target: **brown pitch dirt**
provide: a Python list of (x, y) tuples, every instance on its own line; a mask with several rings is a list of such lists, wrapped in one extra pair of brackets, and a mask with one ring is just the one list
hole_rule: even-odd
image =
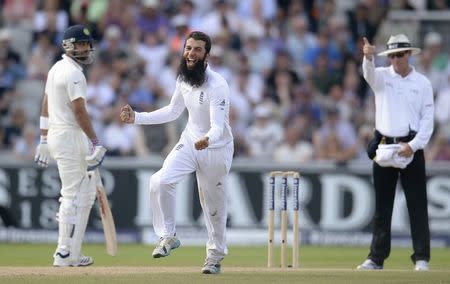
[(37, 275), (41, 276), (64, 275), (117, 275), (147, 273), (158, 273), (199, 272), (199, 267), (185, 267), (181, 268), (173, 267), (100, 267), (92, 266), (90, 267), (20, 267), (0, 267), (0, 277), (5, 276), (9, 277), (14, 276)]
[[(138, 266), (134, 267), (122, 266), (101, 267), (97, 266), (92, 266), (88, 267), (66, 267), (62, 268), (50, 267), (0, 267), (0, 277), (29, 276), (35, 275), (38, 276), (50, 276), (73, 275), (115, 275), (138, 274), (178, 273), (198, 273), (201, 268), (197, 266), (187, 267), (148, 267)], [(271, 270), (267, 268), (249, 267), (245, 268), (241, 267), (227, 267), (223, 269), (223, 272), (267, 272)]]

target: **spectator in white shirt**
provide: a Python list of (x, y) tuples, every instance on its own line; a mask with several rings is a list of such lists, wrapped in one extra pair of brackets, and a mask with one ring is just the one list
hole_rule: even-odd
[(117, 95), (111, 85), (106, 79), (106, 70), (101, 66), (103, 65), (95, 64), (88, 72), (88, 78), (86, 94), (87, 106), (86, 106), (89, 114), (92, 118), (92, 121), (94, 129), (101, 137), (104, 125), (104, 120), (106, 115), (111, 113), (113, 103)]
[(347, 121), (342, 118), (338, 108), (334, 106), (327, 109), (326, 118), (324, 123), (314, 135), (313, 140), (316, 158), (322, 160), (329, 160), (337, 162), (345, 162), (354, 158), (357, 151), (357, 136), (354, 127)]
[(159, 36), (157, 32), (148, 32), (144, 34), (144, 41), (134, 46), (134, 50), (146, 63), (146, 75), (151, 76), (157, 78), (161, 70), (164, 66), (166, 62), (166, 59), (169, 53), (169, 49), (167, 45), (160, 41)]
[[(439, 92), (436, 97), (435, 112), (435, 118), (439, 132), (450, 138), (450, 85)], [(450, 74), (449, 77), (449, 82), (450, 80)]]
[(250, 157), (262, 159), (273, 159), (273, 154), (276, 148), (281, 142), (283, 138), (283, 128), (278, 122), (273, 119), (273, 111), (269, 105), (264, 103), (255, 107), (254, 113), (255, 117), (253, 124), (249, 127), (246, 142)]
[(137, 144), (138, 134), (137, 129), (137, 125), (123, 123), (120, 119), (120, 107), (116, 107), (114, 111), (114, 115), (111, 120), (111, 121), (105, 128), (103, 138), (104, 136), (105, 145), (108, 149), (107, 155), (112, 156), (131, 156), (136, 154), (135, 147)]
[(305, 140), (301, 139), (301, 132), (300, 128), (296, 125), (290, 125), (285, 128), (284, 137), (284, 142), (275, 149), (274, 156), (274, 160), (280, 162), (285, 162), (302, 163), (310, 161), (313, 157), (314, 151), (313, 147), (311, 143)]
[[(220, 33), (223, 29), (230, 29), (231, 32), (236, 33), (239, 31), (241, 19), (239, 17), (231, 7), (231, 5), (228, 1), (224, 0), (216, 0), (214, 4), (214, 8), (211, 12), (206, 14), (200, 24), (199, 28), (209, 34), (213, 38)], [(203, 1), (202, 6), (204, 3), (209, 1)]]

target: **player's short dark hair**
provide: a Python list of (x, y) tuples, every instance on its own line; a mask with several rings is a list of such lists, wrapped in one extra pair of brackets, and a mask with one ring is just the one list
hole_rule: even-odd
[(190, 38), (194, 39), (195, 40), (200, 40), (205, 42), (205, 46), (206, 54), (210, 54), (209, 53), (211, 49), (211, 40), (209, 36), (207, 34), (200, 31), (193, 31), (187, 36), (186, 41)]

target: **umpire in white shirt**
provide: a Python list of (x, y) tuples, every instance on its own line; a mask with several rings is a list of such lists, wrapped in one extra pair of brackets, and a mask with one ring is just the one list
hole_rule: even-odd
[(390, 63), (388, 67), (375, 67), (374, 60), (375, 46), (371, 45), (365, 37), (363, 49), (364, 56), (362, 68), (364, 77), (375, 94), (376, 117), (375, 126), (375, 137), (369, 145), (368, 152), (370, 158), (374, 158), (378, 144), (399, 144), (398, 156), (407, 158), (413, 156), (412, 161), (403, 169), (390, 166), (381, 166), (374, 161), (373, 166), (373, 175), (376, 198), (376, 209), (373, 224), (373, 237), (369, 255), (366, 261), (356, 268), (364, 270), (383, 269), (384, 260), (389, 256), (391, 243), (391, 222), (395, 193), (398, 177), (404, 190), (409, 214), (412, 239), (414, 252), (411, 257), (416, 270), (429, 270), (428, 264), (430, 257), (430, 237), (428, 219), (425, 163), (423, 149), (429, 141), (433, 131), (433, 116), (434, 108), (432, 88), (430, 81), (423, 75), (417, 72), (409, 63), (410, 56), (418, 54), (420, 49), (412, 46), (408, 38), (402, 34), (389, 37), (386, 50), (382, 52), (377, 56), (388, 56)]

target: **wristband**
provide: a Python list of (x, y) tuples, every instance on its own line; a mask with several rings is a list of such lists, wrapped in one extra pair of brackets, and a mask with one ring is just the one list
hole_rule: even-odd
[(93, 138), (95, 139), (91, 139), (91, 142), (93, 146), (97, 146), (100, 145), (100, 142), (98, 138)]
[(49, 122), (48, 117), (40, 116), (40, 129), (47, 130), (49, 129)]
[(41, 135), (40, 138), (40, 144), (47, 144), (47, 136)]

